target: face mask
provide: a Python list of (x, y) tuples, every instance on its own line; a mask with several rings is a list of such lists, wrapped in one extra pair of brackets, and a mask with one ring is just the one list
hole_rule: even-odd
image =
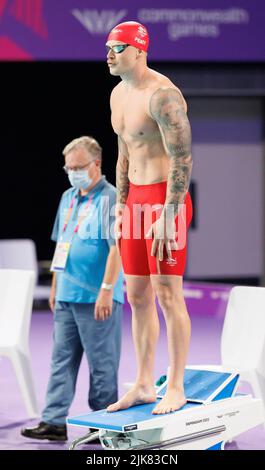
[(92, 179), (88, 176), (87, 170), (80, 170), (78, 171), (69, 171), (68, 176), (69, 180), (71, 185), (77, 189), (84, 189), (88, 188), (91, 184), (92, 183)]

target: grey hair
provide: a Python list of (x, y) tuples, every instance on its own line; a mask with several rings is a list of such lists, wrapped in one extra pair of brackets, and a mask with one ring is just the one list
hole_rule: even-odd
[(78, 148), (83, 148), (89, 153), (96, 159), (102, 160), (102, 149), (97, 140), (90, 136), (83, 136), (73, 140), (64, 147), (62, 154), (65, 156), (71, 151)]

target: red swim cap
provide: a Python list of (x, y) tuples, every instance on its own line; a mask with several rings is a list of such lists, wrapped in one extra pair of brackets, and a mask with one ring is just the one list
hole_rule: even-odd
[(147, 30), (143, 25), (137, 22), (131, 21), (127, 21), (129, 22), (124, 22), (119, 24), (112, 29), (108, 37), (107, 41), (114, 40), (120, 41), (133, 46), (146, 52), (148, 48), (149, 42), (149, 38)]

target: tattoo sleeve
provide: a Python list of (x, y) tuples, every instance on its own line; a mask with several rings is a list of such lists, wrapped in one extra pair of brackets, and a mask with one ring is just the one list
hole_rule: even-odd
[(129, 170), (129, 157), (127, 147), (123, 140), (118, 135), (118, 149), (119, 151), (117, 164), (116, 169), (116, 176), (117, 198), (117, 203), (118, 207), (122, 207), (125, 203), (128, 195), (129, 187), (128, 168)]
[(150, 111), (151, 115), (158, 125), (160, 129), (165, 149), (170, 159), (170, 168), (168, 178), (167, 193), (165, 205), (174, 204), (174, 214), (178, 214), (178, 208), (179, 204), (183, 203), (185, 198), (186, 192), (188, 191), (192, 167), (191, 144), (191, 131), (189, 121), (184, 108), (183, 101), (178, 91), (172, 88), (166, 89), (158, 89), (152, 96), (150, 102)]

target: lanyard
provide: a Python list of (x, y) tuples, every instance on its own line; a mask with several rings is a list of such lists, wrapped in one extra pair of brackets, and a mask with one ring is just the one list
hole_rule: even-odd
[(72, 241), (75, 234), (78, 230), (81, 223), (88, 213), (88, 208), (92, 201), (93, 197), (90, 196), (86, 204), (82, 215), (78, 219), (77, 224), (74, 229), (72, 236), (71, 242), (62, 242), (63, 237), (63, 233), (66, 229), (68, 225), (72, 212), (74, 204), (75, 197), (72, 198), (69, 209), (68, 210), (65, 219), (59, 243), (57, 243), (51, 267), (51, 271), (56, 272), (61, 272), (65, 269)]
[[(81, 223), (87, 215), (88, 211), (87, 210), (91, 203), (93, 198), (94, 197), (90, 196), (85, 206), (84, 211), (85, 213), (78, 218), (77, 225), (75, 226), (73, 235), (77, 232)], [(71, 201), (70, 206), (67, 212), (64, 223), (62, 231), (62, 233), (65, 232), (66, 229), (68, 225), (72, 212), (75, 200), (75, 196), (74, 196)]]

